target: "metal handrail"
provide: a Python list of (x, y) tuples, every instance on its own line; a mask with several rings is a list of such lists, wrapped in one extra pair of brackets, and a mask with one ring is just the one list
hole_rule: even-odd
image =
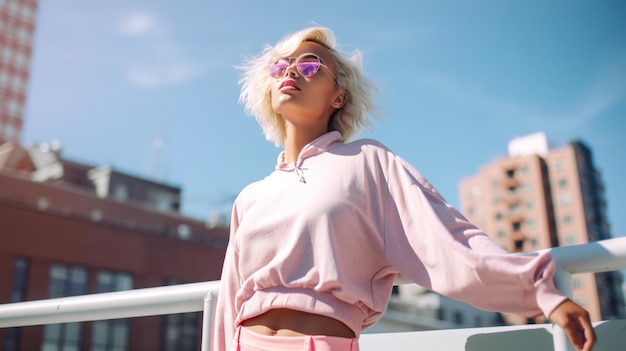
[(194, 283), (102, 293), (5, 304), (0, 304), (0, 328), (59, 323), (125, 318), (201, 311), (204, 309), (203, 300), (209, 292), (217, 292), (219, 288), (219, 281)]
[[(138, 289), (123, 291), (14, 303), (0, 304), (0, 328), (47, 324), (136, 317), (154, 315), (204, 311), (203, 325), (202, 350), (208, 351), (216, 297), (219, 291), (219, 281), (213, 281), (160, 287)], [(553, 256), (561, 269), (555, 278), (560, 288), (571, 295), (571, 290), (566, 285), (571, 285), (570, 275), (576, 273), (593, 273), (626, 269), (626, 237), (622, 237), (585, 244), (547, 249)], [(558, 331), (554, 334), (555, 350), (568, 350), (565, 334)], [(525, 253), (532, 255), (538, 253)]]

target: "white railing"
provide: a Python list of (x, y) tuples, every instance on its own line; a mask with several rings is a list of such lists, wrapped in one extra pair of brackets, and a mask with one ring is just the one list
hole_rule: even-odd
[[(207, 282), (141, 289), (7, 304), (0, 305), (0, 328), (48, 324), (123, 318), (203, 311), (202, 342), (202, 351), (209, 351), (215, 302), (219, 289), (219, 281)], [(492, 333), (512, 333), (516, 330), (519, 337), (527, 342), (540, 330), (541, 335), (551, 331), (555, 351), (572, 350), (563, 331), (559, 327), (548, 325), (463, 329), (400, 333), (366, 334), (361, 336), (361, 351), (372, 351), (381, 349), (378, 345), (397, 350), (411, 350), (417, 345), (428, 345), (429, 349), (454, 350), (459, 349), (468, 350), (469, 340)], [(560, 267), (555, 279), (559, 288), (571, 296), (571, 274), (604, 272), (626, 269), (626, 238), (616, 238), (582, 245), (553, 248), (549, 249)], [(613, 338), (625, 338), (623, 342), (619, 339), (618, 344), (626, 345), (626, 336), (618, 332), (606, 334)], [(614, 322), (618, 331), (626, 329), (626, 320)], [(433, 347), (431, 343), (436, 339), (439, 346)], [(493, 345), (495, 351), (503, 345)], [(614, 344), (611, 339), (608, 345)]]

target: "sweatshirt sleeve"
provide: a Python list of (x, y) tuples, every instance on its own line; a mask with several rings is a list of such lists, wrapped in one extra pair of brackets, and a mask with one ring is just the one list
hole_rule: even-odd
[(230, 231), (230, 237), (226, 252), (221, 276), (220, 289), (218, 296), (215, 316), (213, 336), (213, 351), (227, 351), (234, 337), (236, 328), (235, 323), (237, 312), (235, 297), (240, 288), (240, 278), (238, 270), (239, 255), (234, 242), (234, 237), (238, 227), (239, 217), (236, 204), (233, 207)]
[(514, 313), (532, 316), (542, 313), (547, 316), (566, 298), (554, 285), (553, 281), (556, 265), (549, 252), (534, 257), (509, 254), (444, 200), (437, 190), (410, 165), (390, 152), (387, 167), (388, 197), (385, 201), (385, 220), (384, 227), (385, 249), (388, 259), (402, 276), (426, 288), (485, 310)]

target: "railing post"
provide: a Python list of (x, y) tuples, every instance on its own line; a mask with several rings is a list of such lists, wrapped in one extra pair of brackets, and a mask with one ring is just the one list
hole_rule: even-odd
[[(554, 281), (557, 288), (571, 299), (573, 296), (573, 291), (571, 274), (567, 271), (563, 269), (559, 264), (557, 267), (554, 277)], [(576, 351), (572, 344), (570, 342), (566, 334), (562, 328), (554, 324), (552, 330), (553, 337), (553, 341), (554, 351)]]
[(213, 328), (213, 324), (215, 320), (215, 308), (217, 300), (217, 295), (214, 290), (210, 290), (206, 295), (204, 299), (203, 312), (202, 335), (201, 344), (202, 342), (201, 351), (212, 351)]

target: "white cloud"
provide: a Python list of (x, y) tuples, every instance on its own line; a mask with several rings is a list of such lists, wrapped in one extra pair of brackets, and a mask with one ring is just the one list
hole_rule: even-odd
[(175, 41), (171, 40), (168, 29), (154, 16), (148, 13), (137, 13), (127, 16), (120, 22), (119, 29), (123, 36), (141, 38), (137, 41), (133, 41), (134, 46), (142, 49), (137, 51), (140, 55), (133, 57), (131, 64), (124, 70), (124, 76), (130, 83), (145, 88), (154, 88), (182, 84), (202, 74), (206, 71), (205, 65), (197, 64), (191, 59), (187, 57)]
[(122, 34), (129, 36), (142, 36), (152, 31), (156, 28), (157, 22), (156, 18), (149, 14), (144, 13), (128, 15), (122, 22), (120, 28)]

